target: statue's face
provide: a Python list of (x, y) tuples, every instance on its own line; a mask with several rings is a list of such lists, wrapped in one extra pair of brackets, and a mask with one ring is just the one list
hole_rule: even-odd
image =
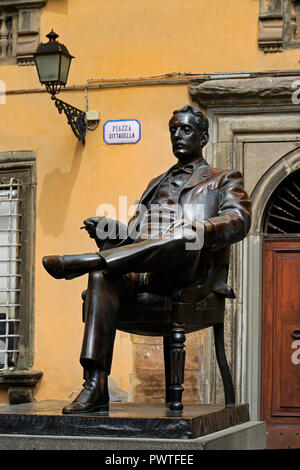
[(176, 113), (171, 119), (169, 123), (170, 136), (174, 155), (180, 160), (190, 160), (198, 157), (203, 146), (203, 133), (197, 124), (194, 115), (189, 112), (184, 113)]

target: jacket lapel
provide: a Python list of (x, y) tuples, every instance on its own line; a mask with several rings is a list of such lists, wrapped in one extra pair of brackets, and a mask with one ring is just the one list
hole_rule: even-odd
[[(184, 185), (181, 191), (182, 191), (188, 188), (192, 188), (202, 182), (205, 177), (210, 176), (210, 167), (208, 163), (204, 160), (202, 165), (197, 168)], [(140, 203), (144, 203), (147, 198), (155, 191), (160, 184), (173, 170), (176, 166), (176, 163), (168, 170), (149, 187), (147, 189), (142, 196)]]
[[(168, 175), (174, 169), (176, 165), (174, 165), (170, 168), (163, 174), (159, 177), (157, 179), (153, 184), (148, 187), (141, 197), (139, 204), (140, 205), (144, 204), (150, 197), (157, 188), (159, 185)], [(131, 220), (132, 225), (131, 228), (130, 232), (132, 232), (136, 227), (139, 221), (139, 211), (137, 211)], [(127, 238), (117, 245), (118, 246), (124, 245), (129, 238), (130, 240), (130, 233)]]
[(182, 189), (183, 191), (187, 188), (191, 188), (197, 185), (203, 181), (205, 177), (210, 176), (210, 167), (206, 161), (204, 159), (203, 165), (199, 166), (196, 170), (190, 177)]
[[(181, 190), (180, 195), (184, 190), (189, 189), (199, 184), (206, 177), (210, 175), (210, 167), (204, 159), (203, 165), (199, 166), (190, 177)], [(174, 165), (170, 168), (163, 174), (150, 186), (147, 189), (143, 194), (138, 204), (144, 204), (151, 196), (158, 187), (163, 180), (172, 172), (176, 165)], [(133, 230), (138, 222), (138, 216), (137, 218), (138, 213), (133, 217), (134, 223)]]
[(147, 189), (143, 194), (140, 200), (140, 203), (143, 204), (148, 197), (154, 192), (162, 181), (167, 177), (170, 172), (172, 172), (176, 165), (174, 165), (163, 174), (150, 186)]

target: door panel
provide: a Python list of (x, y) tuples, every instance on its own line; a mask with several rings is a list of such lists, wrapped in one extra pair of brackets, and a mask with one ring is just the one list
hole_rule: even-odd
[(279, 238), (264, 240), (263, 249), (263, 302), (262, 335), (262, 418), (270, 427), (269, 432), (280, 431), (278, 427), (290, 425), (294, 428), (295, 433), (300, 431), (300, 238), (279, 239)]

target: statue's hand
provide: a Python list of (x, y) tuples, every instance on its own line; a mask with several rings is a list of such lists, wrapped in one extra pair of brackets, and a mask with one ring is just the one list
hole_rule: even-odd
[(95, 239), (97, 238), (97, 231), (96, 233), (98, 223), (103, 219), (106, 219), (106, 217), (92, 217), (88, 218), (83, 221), (84, 225), (84, 227), (88, 233), (90, 237), (90, 238)]
[(83, 221), (84, 225), (82, 228), (85, 228), (89, 234), (90, 238), (94, 239), (99, 249), (103, 249), (104, 244), (108, 242), (113, 245), (118, 242), (121, 235), (126, 239), (127, 233), (127, 227), (119, 222), (113, 219), (105, 217), (91, 217)]

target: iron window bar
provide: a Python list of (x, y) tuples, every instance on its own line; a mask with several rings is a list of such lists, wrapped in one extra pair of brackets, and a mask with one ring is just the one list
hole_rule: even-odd
[(268, 205), (266, 212), (266, 219), (264, 232), (270, 234), (278, 234), (285, 235), (295, 233), (299, 233), (299, 228), (300, 220), (299, 216), (300, 208), (300, 186), (298, 182), (300, 181), (300, 170), (297, 170), (287, 177), (284, 180), (275, 191)]
[(20, 336), (18, 333), (18, 328), (20, 324), (19, 312), (20, 306), (19, 298), (21, 290), (19, 285), (21, 277), (19, 270), (21, 261), (20, 252), (21, 245), (19, 242), (21, 232), (20, 225), (21, 216), (20, 209), (22, 201), (21, 195), (22, 185), (12, 177), (7, 182), (0, 184), (0, 370), (7, 370), (14, 369), (19, 353), (18, 345)]

